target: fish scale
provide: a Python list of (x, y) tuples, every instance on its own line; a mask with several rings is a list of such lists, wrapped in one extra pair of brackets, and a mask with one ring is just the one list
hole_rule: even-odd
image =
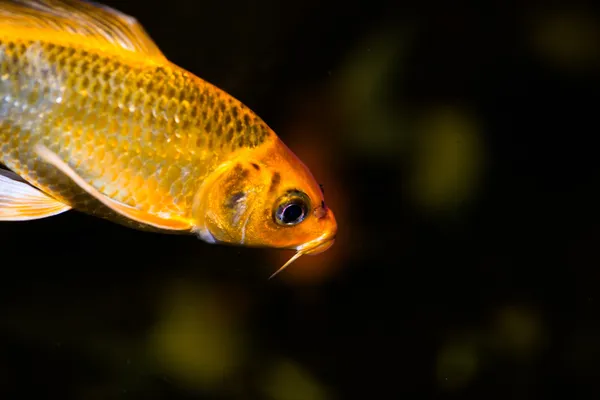
[[(0, 142), (6, 150), (0, 156), (1, 162), (37, 186), (62, 201), (84, 211), (97, 208), (98, 202), (49, 165), (42, 165), (31, 152), (35, 143), (42, 143), (76, 168), (78, 173), (100, 191), (122, 202), (152, 212), (189, 212), (198, 185), (218, 165), (235, 151), (252, 148), (261, 144), (273, 134), (264, 122), (233, 97), (174, 65), (156, 65), (103, 54), (100, 50), (39, 40), (11, 39), (0, 34), (0, 68), (2, 80), (0, 84), (1, 114)], [(113, 215), (106, 209), (106, 216)]]

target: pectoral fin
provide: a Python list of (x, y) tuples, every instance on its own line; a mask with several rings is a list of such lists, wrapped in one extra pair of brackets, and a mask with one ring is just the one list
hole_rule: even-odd
[(12, 172), (5, 170), (0, 170), (0, 221), (22, 221), (39, 219), (56, 215), (69, 210), (71, 207), (56, 200), (28, 184), (20, 177)]
[(92, 196), (114, 211), (132, 220), (161, 229), (178, 231), (191, 230), (192, 226), (190, 222), (179, 218), (173, 217), (166, 218), (149, 213), (112, 199), (101, 193), (83, 179), (68, 165), (55, 154), (43, 145), (36, 145), (35, 150), (38, 155), (46, 162), (54, 166), (71, 179), (76, 184)]

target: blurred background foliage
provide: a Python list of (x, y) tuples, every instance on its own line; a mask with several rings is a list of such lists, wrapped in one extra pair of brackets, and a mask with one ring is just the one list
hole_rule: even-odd
[(593, 3), (483, 2), (468, 6), (455, 2), (340, 2), (311, 0), (291, 3), (268, 0), (253, 2), (112, 0), (106, 3), (138, 18), (170, 60), (235, 95), (262, 116), (324, 184), (327, 200), (340, 222), (338, 241), (326, 254), (303, 258), (271, 282), (266, 279), (291, 253), (207, 245), (194, 238), (137, 232), (74, 212), (36, 222), (0, 225), (3, 275), (0, 292), (0, 398), (125, 399), (226, 399), (313, 400), (403, 398), (465, 398), (532, 399), (560, 395), (576, 398), (599, 394), (600, 362), (600, 270), (599, 167), (598, 162), (599, 24)]

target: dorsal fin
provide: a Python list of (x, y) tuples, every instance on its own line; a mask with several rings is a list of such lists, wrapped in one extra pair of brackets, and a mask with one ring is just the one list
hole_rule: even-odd
[(8, 26), (28, 28), (38, 28), (71, 34), (84, 36), (97, 43), (144, 54), (150, 58), (159, 61), (166, 61), (165, 57), (141, 25), (135, 18), (107, 6), (92, 2), (80, 0), (0, 0), (0, 26)]

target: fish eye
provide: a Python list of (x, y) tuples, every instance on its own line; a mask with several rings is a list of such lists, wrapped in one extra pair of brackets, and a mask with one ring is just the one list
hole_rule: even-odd
[(308, 201), (301, 195), (294, 195), (292, 196), (284, 196), (284, 197), (275, 211), (274, 219), (278, 224), (286, 226), (292, 226), (301, 223), (305, 218), (309, 210)]

